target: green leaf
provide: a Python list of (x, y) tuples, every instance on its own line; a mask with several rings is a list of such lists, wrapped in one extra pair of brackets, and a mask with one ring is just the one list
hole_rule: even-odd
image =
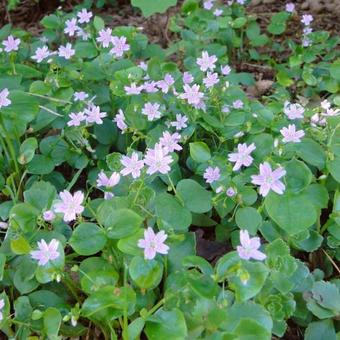
[(165, 228), (169, 227), (176, 231), (186, 231), (190, 225), (192, 221), (192, 217), (190, 211), (186, 208), (182, 206), (179, 202), (176, 197), (166, 193), (158, 194), (155, 201), (155, 208), (157, 217), (161, 219), (165, 224)]
[(11, 249), (13, 253), (19, 255), (28, 254), (31, 250), (31, 248), (28, 242), (23, 236), (18, 236), (20, 237), (16, 239), (12, 239), (10, 243), (11, 245)]
[(0, 253), (0, 281), (4, 280), (3, 279), (4, 269), (6, 262), (6, 255), (2, 253)]
[(246, 208), (241, 208), (237, 210), (235, 217), (236, 224), (238, 225), (240, 229), (244, 229), (249, 231), (250, 234), (255, 235), (256, 235), (258, 228), (261, 226), (262, 222), (262, 217), (261, 215), (255, 208), (251, 207), (244, 207)]
[(80, 223), (76, 228), (73, 233), (69, 242), (73, 249), (80, 255), (86, 255), (86, 256), (95, 254), (102, 250), (106, 244), (107, 240), (104, 230), (100, 228), (100, 227), (93, 223)]
[(180, 310), (176, 308), (169, 311), (166, 311), (161, 308), (153, 315), (146, 320), (145, 332), (149, 340), (169, 339), (176, 340), (182, 340), (186, 338), (188, 333), (186, 323), (183, 314)]
[(38, 181), (39, 182), (34, 182), (32, 186), (28, 190), (24, 192), (24, 197), (25, 201), (33, 206), (39, 210), (42, 211), (47, 208), (50, 208), (54, 199), (55, 199), (57, 193), (55, 187), (48, 182)]
[(141, 317), (139, 317), (134, 320), (128, 325), (128, 339), (130, 340), (138, 339), (143, 329), (145, 324), (145, 320)]
[(330, 75), (332, 78), (337, 80), (340, 81), (340, 59), (338, 59), (332, 63), (330, 67)]
[(59, 332), (59, 329), (61, 325), (62, 318), (60, 313), (58, 309), (51, 307), (44, 312), (43, 321), (44, 326), (44, 330), (46, 334), (49, 338), (57, 337)]
[(162, 279), (163, 273), (163, 265), (159, 262), (155, 260), (146, 260), (140, 256), (135, 256), (132, 260), (129, 265), (129, 273), (133, 281), (139, 288), (146, 289), (152, 289), (158, 286)]
[(98, 291), (90, 295), (84, 302), (82, 306), (82, 313), (85, 317), (96, 320), (107, 321), (115, 319), (123, 315), (125, 310), (127, 310), (129, 315), (133, 313), (136, 301), (136, 295), (132, 288), (128, 286), (127, 287), (105, 286)]
[(311, 139), (307, 138), (303, 138), (301, 142), (296, 144), (296, 148), (298, 156), (304, 160), (306, 162), (320, 169), (323, 169), (325, 165), (326, 160), (326, 156), (325, 152), (321, 146), (315, 141)]
[(338, 339), (334, 328), (333, 321), (330, 319), (325, 319), (327, 320), (317, 321), (309, 323), (304, 335), (304, 340), (319, 340), (321, 339), (334, 340)]
[(15, 315), (15, 319), (19, 321), (24, 322), (30, 321), (33, 310), (28, 297), (26, 296), (20, 296), (14, 303)]
[(105, 286), (114, 286), (118, 283), (119, 275), (111, 264), (107, 261), (106, 261), (101, 257), (90, 257), (81, 262), (80, 267), (80, 278), (81, 288), (88, 294), (92, 294), (92, 293), (101, 289)]
[(332, 176), (336, 181), (340, 183), (340, 157), (336, 156), (333, 160), (327, 160), (327, 167), (330, 172)]
[(174, 6), (176, 5), (177, 1), (178, 0), (164, 0), (155, 2), (151, 2), (148, 0), (131, 0), (131, 4), (141, 9), (142, 12), (145, 17), (149, 17), (155, 13), (164, 13), (169, 7)]
[(109, 207), (105, 205), (101, 205), (98, 209), (98, 220), (107, 230), (107, 237), (114, 239), (120, 239), (132, 235), (137, 232), (143, 222), (143, 218), (136, 213), (132, 210), (123, 208), (121, 209), (116, 209), (113, 207)]
[(289, 234), (293, 235), (308, 229), (312, 224), (316, 222), (317, 216), (315, 208), (310, 201), (306, 200), (306, 196), (303, 193), (295, 194), (287, 192), (283, 195), (279, 195), (271, 191), (265, 199), (265, 206), (269, 215), (279, 226)]
[(190, 151), (190, 155), (192, 159), (196, 162), (201, 163), (207, 162), (211, 157), (210, 149), (209, 148), (207, 144), (203, 142), (195, 142), (193, 143), (189, 143)]
[(36, 154), (28, 165), (27, 167), (27, 171), (32, 174), (39, 175), (43, 175), (51, 173), (54, 169), (55, 165), (53, 161), (50, 157), (43, 155)]
[(288, 12), (280, 12), (275, 14), (271, 17), (271, 21), (267, 28), (267, 30), (271, 33), (275, 35), (279, 35), (283, 33), (286, 29), (286, 22), (290, 15)]
[(311, 182), (312, 178), (312, 174), (309, 168), (303, 162), (293, 159), (291, 161), (284, 163), (284, 168), (287, 173), (285, 177), (287, 186), (287, 188), (293, 192), (299, 192), (306, 188)]
[(261, 290), (265, 282), (269, 272), (268, 268), (262, 263), (258, 262), (242, 261), (241, 265), (238, 269), (237, 273), (230, 273), (228, 276), (229, 285), (232, 290), (235, 290), (235, 293), (237, 301), (243, 302), (250, 299), (258, 294)]
[(95, 16), (93, 22), (94, 28), (95, 26), (96, 31), (100, 31), (101, 30), (105, 27), (105, 23), (103, 19), (101, 17), (97, 16)]
[(29, 137), (31, 138), (28, 138), (21, 144), (19, 152), (20, 153), (18, 157), (18, 162), (23, 165), (28, 163), (32, 160), (36, 149), (37, 149), (38, 145), (37, 139), (33, 137)]
[(36, 226), (36, 219), (39, 214), (39, 210), (38, 210), (33, 206), (27, 203), (20, 203), (13, 206), (13, 207), (10, 211), (10, 222), (15, 228), (19, 228), (25, 232), (31, 232), (35, 230)]
[[(241, 303), (234, 303), (229, 309), (225, 319), (221, 325), (221, 328), (229, 332), (233, 332), (239, 325), (241, 320), (251, 320), (264, 328), (270, 335), (272, 331), (273, 322), (268, 311), (261, 305), (255, 303), (251, 301), (247, 302)], [(258, 339), (256, 338), (250, 338), (248, 339)]]
[(177, 185), (177, 193), (179, 197), (183, 200), (185, 206), (191, 211), (195, 213), (203, 213), (211, 210), (212, 206), (211, 201), (212, 194), (195, 181), (190, 179), (185, 179), (180, 181)]

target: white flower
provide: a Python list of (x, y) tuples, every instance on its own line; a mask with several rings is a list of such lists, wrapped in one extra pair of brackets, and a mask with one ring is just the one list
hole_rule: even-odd
[(124, 176), (131, 174), (134, 179), (140, 177), (141, 171), (141, 170), (144, 166), (144, 161), (138, 159), (138, 154), (134, 151), (131, 156), (131, 157), (126, 156), (122, 156), (121, 163), (124, 167), (125, 168), (121, 170), (121, 174)]
[(35, 54), (31, 58), (37, 62), (38, 63), (42, 62), (42, 61), (50, 56), (50, 52), (47, 46), (43, 46), (43, 47), (40, 48), (40, 47), (36, 49)]
[(80, 24), (85, 23), (89, 23), (92, 16), (93, 15), (91, 11), (88, 12), (84, 7), (80, 12), (77, 13), (77, 17), (79, 18), (79, 22)]
[(32, 258), (36, 260), (38, 260), (38, 266), (42, 266), (46, 265), (49, 261), (52, 261), (58, 258), (60, 255), (58, 251), (59, 241), (55, 239), (52, 239), (50, 243), (48, 245), (44, 239), (40, 239), (42, 240), (38, 241), (38, 246), (39, 250), (35, 250), (30, 252)]
[(178, 151), (182, 150), (182, 148), (178, 143), (180, 140), (181, 136), (177, 133), (171, 134), (167, 131), (165, 131), (164, 133), (163, 131), (163, 136), (160, 138), (159, 143), (169, 152)]
[(54, 211), (58, 213), (63, 213), (64, 217), (63, 218), (65, 222), (69, 222), (75, 220), (77, 214), (81, 214), (85, 208), (81, 205), (84, 199), (84, 194), (80, 191), (75, 192), (73, 196), (69, 191), (65, 190), (64, 191), (60, 193), (61, 202), (56, 203), (54, 207)]
[(303, 130), (296, 131), (296, 126), (293, 124), (289, 124), (288, 127), (289, 128), (285, 127), (280, 130), (281, 133), (284, 138), (283, 137), (283, 142), (286, 143), (291, 142), (296, 143), (300, 143), (301, 141), (301, 139), (305, 134)]
[(138, 240), (138, 247), (145, 249), (144, 250), (144, 255), (145, 259), (150, 260), (151, 260), (155, 257), (157, 253), (163, 254), (167, 254), (169, 250), (168, 246), (164, 244), (164, 242), (167, 238), (167, 236), (164, 231), (161, 231), (156, 234), (154, 233), (153, 229), (149, 227), (148, 229), (144, 231), (144, 239), (142, 239)]
[(97, 186), (100, 187), (102, 186), (107, 188), (111, 188), (118, 184), (120, 180), (120, 176), (119, 173), (115, 172), (112, 173), (110, 177), (108, 177), (102, 170), (98, 175), (97, 182)]
[(58, 50), (58, 53), (59, 57), (63, 57), (68, 60), (69, 59), (73, 56), (75, 55), (75, 51), (76, 50), (72, 49), (72, 45), (69, 43), (67, 43), (66, 46), (60, 46)]
[(10, 105), (12, 100), (8, 99), (9, 92), (7, 88), (4, 88), (0, 93), (0, 110), (2, 107), (6, 107)]
[(65, 25), (64, 33), (69, 35), (70, 37), (74, 36), (76, 31), (78, 27), (77, 24), (77, 19), (75, 18), (71, 18), (73, 19), (66, 20)]
[(167, 149), (162, 147), (163, 146), (159, 143), (155, 145), (154, 149), (148, 149), (144, 159), (145, 164), (149, 166), (147, 170), (147, 174), (151, 175), (157, 172), (159, 172), (163, 174), (167, 174), (171, 169), (169, 165), (173, 160), (171, 156), (168, 155), (168, 151)]
[(284, 104), (284, 110), (283, 110), (287, 117), (292, 120), (297, 119), (303, 119), (304, 115), (304, 110), (303, 106), (297, 103), (289, 103), (287, 100)]
[(252, 163), (254, 158), (250, 156), (251, 152), (255, 150), (256, 148), (255, 144), (253, 143), (248, 146), (245, 142), (244, 144), (238, 144), (237, 149), (238, 147), (238, 152), (232, 153), (230, 153), (228, 157), (229, 161), (234, 162), (235, 162), (233, 169), (235, 171), (239, 170), (242, 166), (249, 167)]

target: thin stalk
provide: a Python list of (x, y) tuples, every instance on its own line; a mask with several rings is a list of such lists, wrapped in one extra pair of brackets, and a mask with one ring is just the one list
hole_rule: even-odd
[(73, 103), (69, 101), (56, 98), (47, 96), (34, 93), (26, 92), (26, 94), (37, 97), (48, 100), (64, 104), (71, 104)]
[(48, 112), (56, 116), (62, 117), (64, 116), (44, 106), (40, 105), (39, 104), (39, 108)]

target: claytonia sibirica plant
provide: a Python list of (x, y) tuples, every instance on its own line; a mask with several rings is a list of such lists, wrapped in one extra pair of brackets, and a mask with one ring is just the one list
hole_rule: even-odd
[[(307, 340), (339, 337), (340, 294), (339, 289), (340, 229), (340, 67), (339, 38), (315, 29), (318, 21), (291, 3), (283, 3), (280, 11), (263, 20), (247, 13), (247, 1), (190, 1), (170, 13), (163, 35), (171, 39), (160, 46), (151, 42), (139, 27), (112, 26), (109, 17), (101, 18), (89, 7), (90, 1), (75, 6), (73, 12), (65, 13), (59, 9), (41, 20), (41, 37), (7, 25), (0, 29), (0, 292), (0, 330), (7, 339), (101, 338), (106, 339), (277, 339), (299, 334)], [(161, 10), (158, 3), (150, 1), (141, 6), (146, 15)]]

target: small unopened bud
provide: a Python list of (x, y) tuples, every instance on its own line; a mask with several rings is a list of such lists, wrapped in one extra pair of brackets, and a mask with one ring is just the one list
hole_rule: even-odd
[(55, 213), (51, 210), (48, 210), (44, 212), (43, 215), (44, 220), (48, 222), (52, 221), (55, 217)]
[(0, 222), (0, 229), (2, 229), (6, 230), (8, 227), (8, 223), (4, 222)]
[(229, 187), (226, 192), (226, 195), (229, 197), (231, 197), (235, 196), (236, 192), (236, 190), (234, 188), (230, 187)]

